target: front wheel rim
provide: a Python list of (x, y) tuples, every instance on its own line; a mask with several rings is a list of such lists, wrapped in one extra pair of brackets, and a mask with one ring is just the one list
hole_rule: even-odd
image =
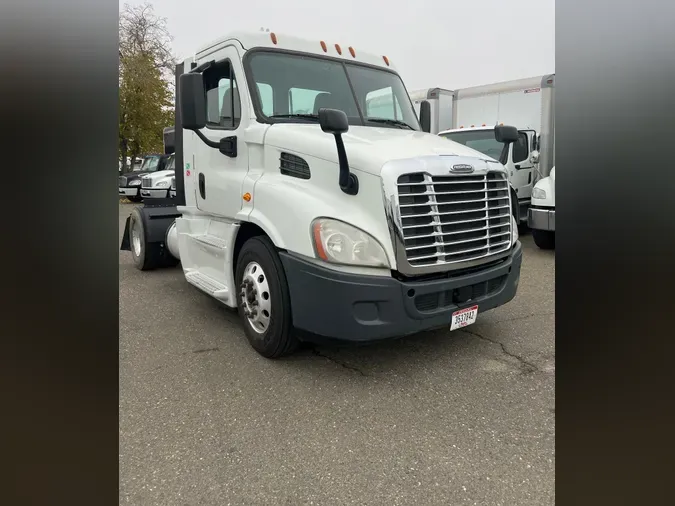
[(271, 296), (267, 276), (261, 266), (256, 262), (250, 262), (245, 268), (240, 289), (240, 304), (248, 323), (255, 332), (259, 334), (265, 333), (269, 329), (271, 318)]

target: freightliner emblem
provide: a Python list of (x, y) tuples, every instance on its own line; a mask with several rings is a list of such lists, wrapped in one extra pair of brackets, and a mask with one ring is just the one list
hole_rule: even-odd
[(469, 173), (474, 171), (474, 167), (472, 165), (466, 164), (457, 164), (452, 166), (451, 171), (451, 172), (462, 173)]

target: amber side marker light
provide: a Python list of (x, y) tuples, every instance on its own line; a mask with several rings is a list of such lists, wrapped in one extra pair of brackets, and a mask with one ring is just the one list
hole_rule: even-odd
[(244, 201), (249, 202), (250, 202), (252, 198), (251, 194), (247, 192), (247, 193), (244, 194), (242, 198), (243, 198)]

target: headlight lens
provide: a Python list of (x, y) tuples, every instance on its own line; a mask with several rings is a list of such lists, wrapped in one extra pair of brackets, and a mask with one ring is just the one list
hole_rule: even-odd
[(312, 224), (312, 230), (315, 252), (318, 258), (331, 263), (376, 267), (389, 267), (389, 263), (384, 249), (378, 241), (368, 234), (357, 228), (340, 221), (326, 218), (317, 218)]
[(512, 239), (512, 245), (515, 245), (519, 238), (518, 225), (515, 219), (512, 214), (511, 219)]
[(127, 184), (130, 186), (139, 186), (141, 185), (141, 181), (140, 179), (136, 179), (131, 181)]
[(169, 186), (169, 182), (165, 181), (161, 181), (157, 183), (157, 187), (164, 188)]
[(533, 188), (532, 193), (532, 198), (535, 199), (545, 199), (546, 197), (546, 191), (540, 188)]

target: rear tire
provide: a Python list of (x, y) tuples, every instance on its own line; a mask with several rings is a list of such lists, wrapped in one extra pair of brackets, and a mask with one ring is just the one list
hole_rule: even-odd
[(132, 211), (130, 216), (128, 229), (129, 237), (129, 243), (133, 261), (136, 268), (143, 271), (150, 270), (160, 267), (172, 267), (178, 264), (179, 260), (172, 256), (166, 247), (160, 243), (147, 243), (147, 234), (141, 214), (141, 208), (135, 207)]
[(266, 236), (257, 236), (247, 240), (243, 245), (238, 257), (235, 275), (235, 293), (237, 298), (238, 312), (247, 338), (250, 344), (258, 353), (267, 358), (278, 358), (293, 352), (299, 344), (292, 331), (292, 320), (290, 296), (284, 269), (273, 243)]
[(548, 250), (555, 249), (555, 232), (553, 231), (538, 230), (532, 229), (532, 233), (533, 239), (536, 245), (541, 249)]

